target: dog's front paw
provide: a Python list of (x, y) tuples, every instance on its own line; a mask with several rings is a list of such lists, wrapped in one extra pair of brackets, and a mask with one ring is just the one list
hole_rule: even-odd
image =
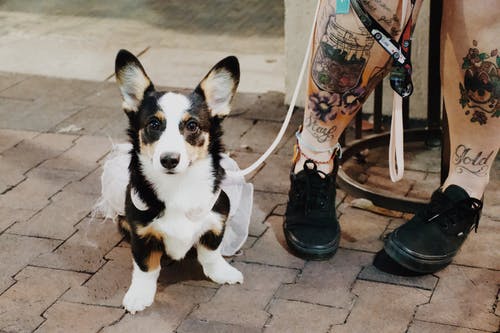
[(132, 314), (134, 314), (138, 311), (142, 311), (153, 303), (156, 290), (156, 288), (140, 288), (131, 286), (125, 295), (122, 303), (125, 309)]
[(228, 284), (243, 283), (244, 278), (242, 273), (224, 260), (222, 260), (214, 264), (204, 266), (204, 273), (213, 281), (220, 284)]

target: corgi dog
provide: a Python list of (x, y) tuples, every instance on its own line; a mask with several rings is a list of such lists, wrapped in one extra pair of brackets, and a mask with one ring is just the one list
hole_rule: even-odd
[(131, 284), (123, 299), (123, 307), (132, 314), (153, 304), (160, 270), (160, 259), (164, 253), (174, 260), (181, 260), (192, 247), (196, 247), (198, 260), (202, 265), (204, 274), (218, 284), (243, 283), (243, 274), (226, 261), (219, 250), (230, 208), (228, 196), (219, 186), (226, 173), (219, 163), (223, 151), (221, 121), (230, 111), (230, 104), (239, 83), (239, 63), (236, 57), (230, 56), (222, 60), (214, 66), (191, 93), (186, 95), (173, 92), (157, 91), (137, 58), (127, 50), (120, 50), (116, 58), (115, 67), (116, 78), (123, 100), (123, 109), (129, 120), (128, 133), (132, 147), (130, 151), (129, 180), (125, 197), (125, 216), (119, 217), (119, 229), (130, 242), (133, 258), (133, 270)]

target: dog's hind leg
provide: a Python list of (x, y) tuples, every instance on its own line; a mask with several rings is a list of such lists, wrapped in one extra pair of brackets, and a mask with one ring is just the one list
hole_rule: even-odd
[(157, 283), (161, 268), (160, 261), (163, 254), (163, 246), (161, 242), (155, 239), (150, 238), (145, 240), (135, 235), (132, 238), (131, 244), (134, 258), (133, 263), (133, 271), (131, 284), (123, 300), (123, 305), (126, 310), (133, 314), (138, 311), (142, 311), (153, 303), (156, 291)]
[(243, 283), (243, 276), (241, 272), (229, 264), (222, 256), (219, 248), (211, 249), (202, 243), (197, 244), (197, 253), (198, 259), (202, 266), (205, 275), (215, 282), (221, 284), (228, 284)]

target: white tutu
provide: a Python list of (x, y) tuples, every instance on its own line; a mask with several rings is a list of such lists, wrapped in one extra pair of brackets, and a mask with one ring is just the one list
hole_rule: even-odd
[[(248, 231), (253, 202), (253, 185), (246, 182), (236, 162), (224, 153), (222, 156), (221, 165), (226, 170), (226, 176), (221, 185), (222, 190), (228, 195), (230, 202), (230, 211), (223, 238), (220, 248), (223, 255), (228, 256), (234, 255), (241, 247), (248, 237)], [(124, 208), (126, 190), (129, 180), (129, 175), (128, 168), (130, 161), (130, 151), (132, 147), (131, 143), (114, 144), (112, 149), (103, 166), (103, 172), (101, 176), (101, 196), (93, 211), (100, 213), (106, 217), (114, 220), (119, 215), (125, 215), (125, 206)]]

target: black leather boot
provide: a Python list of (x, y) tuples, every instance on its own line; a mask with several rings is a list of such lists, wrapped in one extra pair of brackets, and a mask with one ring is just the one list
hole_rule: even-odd
[(340, 226), (336, 216), (335, 203), (336, 190), (335, 183), (338, 167), (338, 158), (335, 154), (334, 161), (334, 170), (329, 174), (319, 171), (314, 161), (308, 159), (304, 164), (303, 170), (294, 175), (292, 166), (290, 177), (291, 185), (283, 227), (286, 240), (288, 245), (293, 252), (304, 259), (320, 260), (328, 258), (334, 255), (338, 248), (340, 239)]
[[(419, 273), (433, 273), (447, 266), (457, 253), (472, 229), (477, 230), (482, 207), (482, 201), (470, 197), (462, 188), (456, 185), (450, 185), (444, 192), (440, 189), (434, 192), (426, 209), (418, 213), (408, 222), (394, 230), (386, 239), (384, 249), (387, 255), (398, 264), (411, 271)], [(375, 261), (374, 265), (379, 268), (385, 266)], [(390, 271), (387, 273), (398, 274)]]

